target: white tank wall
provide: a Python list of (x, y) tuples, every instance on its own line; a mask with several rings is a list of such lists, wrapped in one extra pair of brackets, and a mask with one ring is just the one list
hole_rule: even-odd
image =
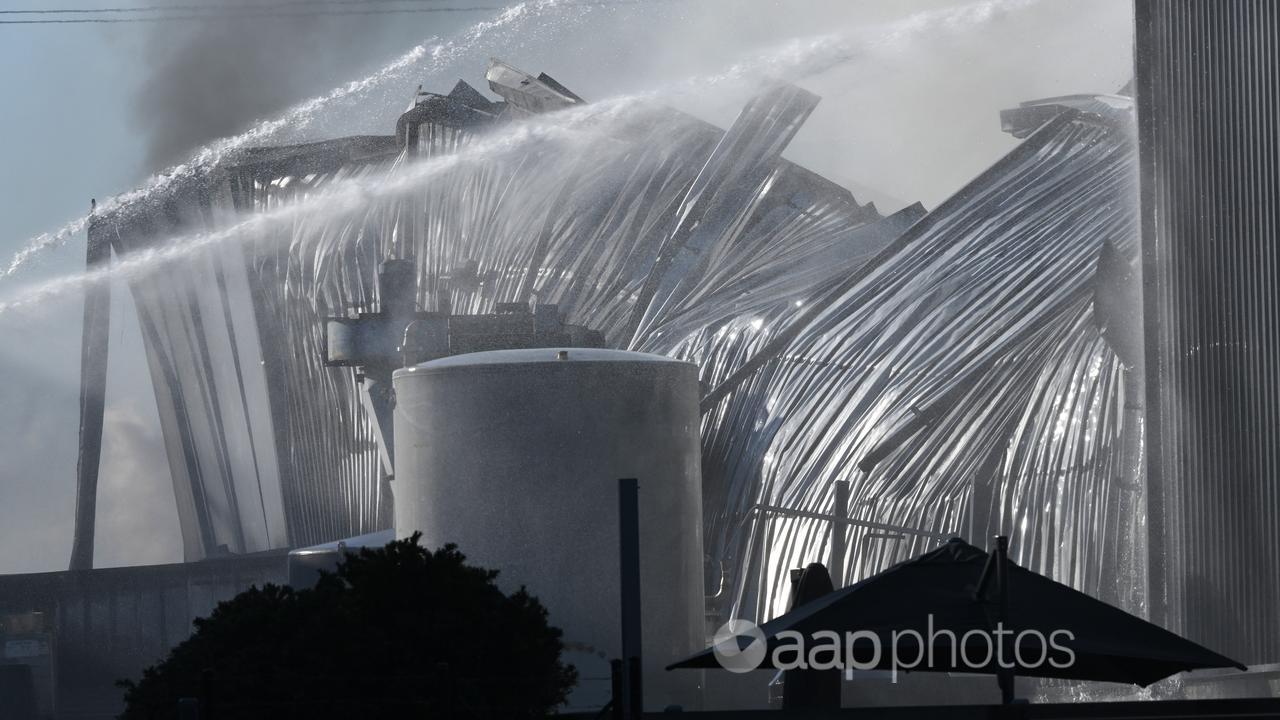
[(525, 584), (549, 609), (551, 622), (565, 630), (566, 659), (578, 667), (581, 682), (570, 703), (576, 707), (598, 706), (609, 698), (609, 659), (620, 657), (618, 513), (617, 478), (639, 478), (646, 708), (659, 710), (670, 704), (696, 707), (698, 672), (662, 670), (663, 666), (703, 647), (703, 602), (699, 420), (696, 366), (658, 356), (610, 350), (568, 349), (568, 359), (557, 359), (557, 349), (479, 352), (442, 359), (395, 372), (395, 527), (400, 538), (420, 530), (427, 548), (455, 542), (470, 561), (500, 570), (499, 583), (509, 591)]

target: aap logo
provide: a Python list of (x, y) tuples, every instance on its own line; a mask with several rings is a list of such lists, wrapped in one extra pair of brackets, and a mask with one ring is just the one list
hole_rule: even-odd
[(747, 620), (733, 619), (721, 626), (714, 635), (713, 651), (717, 660), (723, 668), (735, 673), (745, 673), (757, 669), (765, 658), (767, 648), (764, 634), (757, 625)]

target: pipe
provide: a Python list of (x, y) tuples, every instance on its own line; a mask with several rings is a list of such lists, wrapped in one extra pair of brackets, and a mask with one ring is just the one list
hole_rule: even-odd
[(839, 518), (831, 515), (765, 504), (756, 504), (747, 509), (739, 523), (745, 522), (751, 512), (756, 511), (774, 513), (788, 517), (826, 521), (846, 526), (860, 527), (893, 533), (906, 534), (945, 541), (955, 536), (955, 533), (942, 533), (919, 529), (851, 518)]
[(626, 478), (618, 481), (622, 651), (625, 680), (623, 691), (623, 701), (624, 713), (632, 720), (637, 720), (642, 709), (641, 618), (640, 549), (638, 496), (638, 479)]

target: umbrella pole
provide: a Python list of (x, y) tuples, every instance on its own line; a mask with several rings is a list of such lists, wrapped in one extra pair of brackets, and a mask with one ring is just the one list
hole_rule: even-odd
[[(996, 563), (995, 574), (998, 596), (998, 623), (1007, 621), (1008, 613), (1007, 555), (1008, 549), (1008, 538), (1002, 535), (996, 537), (995, 561)], [(997, 679), (1001, 694), (1002, 703), (1008, 705), (1014, 702), (1014, 674), (1012, 668), (1004, 668), (999, 658), (1005, 657), (1006, 644), (1003, 635), (998, 635), (998, 640), (1001, 644), (1001, 649), (997, 659), (998, 670)]]

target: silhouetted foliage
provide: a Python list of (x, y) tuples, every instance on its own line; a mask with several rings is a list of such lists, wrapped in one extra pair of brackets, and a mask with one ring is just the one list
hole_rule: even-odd
[(547, 624), (547, 610), (522, 588), (508, 597), (494, 583), (497, 572), (465, 564), (465, 557), (451, 544), (433, 552), (419, 546), (418, 535), (348, 557), (335, 574), (325, 574), (314, 589), (299, 590), (271, 585), (250, 589), (219, 605), (208, 618), (196, 620), (194, 635), (173, 649), (168, 658), (145, 671), (139, 682), (124, 681), (127, 720), (176, 717), (178, 698), (208, 697), (215, 718), (280, 717), (427, 717), (516, 719), (542, 717), (564, 702), (577, 677), (575, 669), (561, 664), (561, 631)]

